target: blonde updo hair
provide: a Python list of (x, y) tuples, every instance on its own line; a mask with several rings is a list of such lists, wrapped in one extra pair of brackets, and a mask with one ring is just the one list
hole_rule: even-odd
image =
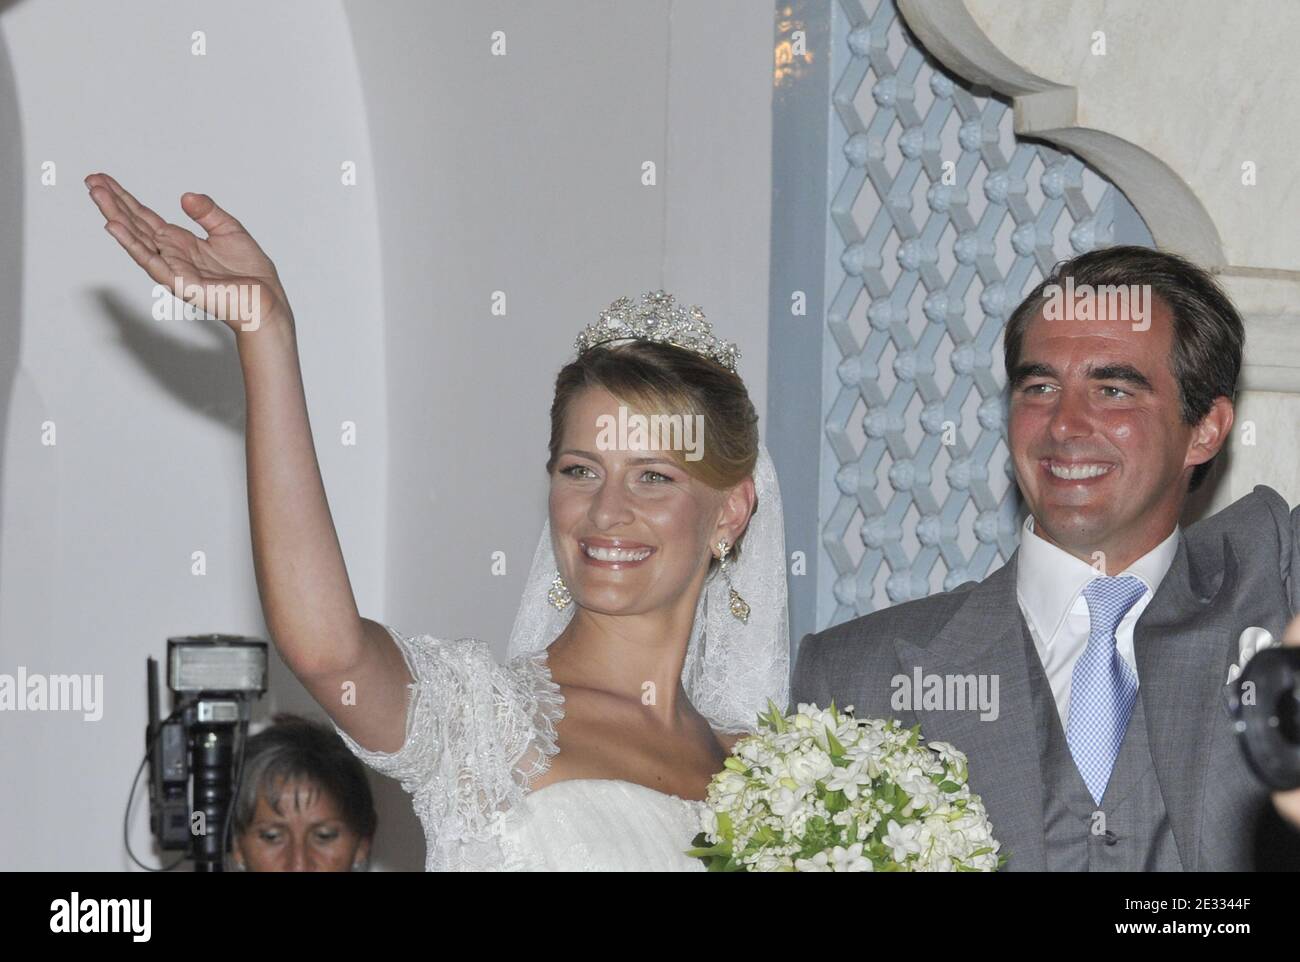
[[(588, 388), (603, 388), (639, 415), (703, 415), (703, 449), (699, 460), (686, 460), (685, 451), (673, 450), (664, 453), (690, 476), (717, 490), (726, 490), (753, 474), (758, 453), (757, 415), (742, 379), (735, 373), (693, 351), (653, 341), (639, 340), (590, 348), (559, 371), (552, 407), (547, 473), (551, 475), (558, 460), (569, 407), (574, 398)], [(743, 533), (732, 548), (731, 558), (738, 557)]]

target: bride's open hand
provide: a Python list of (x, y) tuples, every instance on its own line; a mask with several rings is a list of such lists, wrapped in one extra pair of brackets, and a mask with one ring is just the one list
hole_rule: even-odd
[(269, 318), (291, 320), (290, 308), (275, 266), (242, 225), (205, 194), (186, 193), (180, 198), (183, 211), (206, 231), (206, 238), (200, 238), (186, 228), (168, 222), (138, 201), (106, 173), (95, 173), (84, 178), (91, 197), (106, 220), (106, 229), (154, 281), (236, 330), (252, 331)]

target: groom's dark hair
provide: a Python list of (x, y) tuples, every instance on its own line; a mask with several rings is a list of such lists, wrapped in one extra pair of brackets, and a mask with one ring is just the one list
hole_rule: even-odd
[[(1170, 309), (1173, 324), (1171, 372), (1180, 390), (1181, 412), (1185, 424), (1197, 425), (1210, 410), (1217, 397), (1235, 399), (1244, 346), (1244, 326), (1239, 313), (1212, 274), (1177, 254), (1144, 247), (1123, 245), (1092, 251), (1057, 264), (1046, 278), (1031, 291), (1011, 314), (1004, 329), (1004, 359), (1008, 377), (1018, 367), (1026, 325), (1042, 311), (1045, 289), (1072, 276), (1076, 288), (1085, 284), (1091, 287), (1145, 285)], [(1188, 490), (1196, 490), (1210, 470), (1214, 457), (1193, 469)]]

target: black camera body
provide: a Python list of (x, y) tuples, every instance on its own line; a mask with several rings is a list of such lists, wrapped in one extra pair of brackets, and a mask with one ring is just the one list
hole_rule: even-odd
[(189, 851), (197, 871), (222, 871), (231, 804), (237, 787), (253, 702), (266, 692), (267, 683), (267, 642), (241, 636), (212, 634), (168, 639), (168, 684), (173, 696), (174, 711), (159, 721), (159, 692), (156, 659), (147, 659), (149, 723), (145, 735), (150, 764), (150, 824), (160, 849)]
[(1247, 663), (1236, 683), (1228, 686), (1227, 694), (1228, 708), (1243, 751), (1252, 769), (1261, 780), (1274, 790), (1288, 790), (1300, 787), (1300, 647), (1274, 647), (1256, 653)]

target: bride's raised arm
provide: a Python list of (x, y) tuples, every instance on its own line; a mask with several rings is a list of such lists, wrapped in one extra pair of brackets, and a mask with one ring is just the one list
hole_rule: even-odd
[[(227, 324), (235, 333), (247, 400), (246, 445), (250, 524), (256, 577), (266, 623), (280, 656), (329, 715), (362, 746), (376, 751), (395, 752), (404, 742), (410, 672), (401, 652), (383, 627), (359, 615), (325, 494), (311, 434), (297, 350), (294, 318), (273, 263), (240, 223), (204, 194), (184, 193), (181, 208), (206, 231), (206, 239), (162, 219), (104, 173), (85, 178), (91, 197), (106, 219), (105, 227), (150, 278)], [(243, 291), (243, 305), (257, 305), (258, 316), (241, 316), (230, 293)], [(357, 696), (344, 704), (344, 690), (354, 690)]]

